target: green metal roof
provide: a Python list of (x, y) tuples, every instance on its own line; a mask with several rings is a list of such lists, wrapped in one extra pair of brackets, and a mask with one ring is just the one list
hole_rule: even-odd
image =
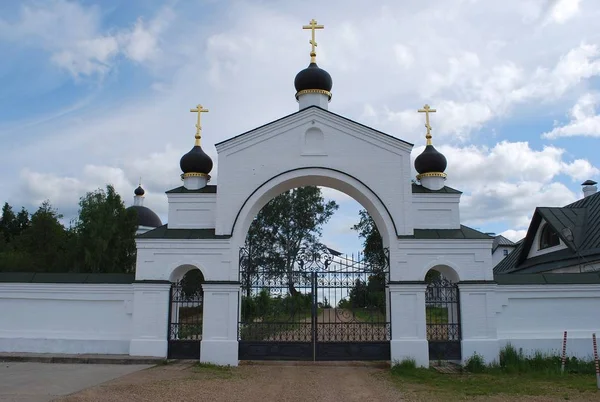
[(487, 234), (463, 225), (461, 225), (459, 229), (414, 229), (414, 235), (408, 235), (398, 236), (399, 239), (442, 239), (459, 240), (463, 239), (484, 240), (491, 240), (494, 238)]
[[(522, 242), (518, 244), (517, 248), (499, 263), (494, 269), (495, 274), (518, 273), (537, 273), (589, 262), (600, 259), (600, 192), (563, 207), (538, 207), (535, 211), (526, 236)], [(556, 232), (567, 248), (527, 259), (531, 247), (536, 247), (533, 243), (535, 236), (542, 221), (546, 221)], [(562, 231), (569, 228), (573, 235), (573, 240), (568, 239)]]
[(183, 240), (187, 239), (191, 240), (206, 239), (227, 239), (231, 238), (231, 235), (215, 235), (215, 229), (169, 229), (166, 224), (157, 228), (139, 235), (136, 237), (139, 239), (179, 239)]
[(130, 284), (134, 282), (135, 278), (135, 274), (101, 273), (47, 273), (25, 272), (0, 272), (0, 283), (76, 283), (99, 284)]
[(462, 194), (462, 192), (453, 188), (446, 186), (439, 190), (431, 190), (421, 185), (415, 184), (417, 183), (412, 183), (412, 193), (436, 193), (457, 194)]
[(194, 190), (190, 190), (182, 186), (166, 191), (167, 194), (178, 193), (216, 193), (217, 191), (217, 186), (215, 185), (206, 185), (206, 186), (200, 189)]

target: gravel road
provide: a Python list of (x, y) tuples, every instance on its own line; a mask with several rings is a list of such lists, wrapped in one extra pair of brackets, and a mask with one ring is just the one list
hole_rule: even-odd
[(402, 400), (399, 390), (386, 380), (385, 369), (373, 367), (278, 365), (250, 365), (227, 369), (198, 369), (188, 364), (179, 363), (170, 365), (157, 367), (132, 374), (57, 400), (62, 402), (121, 401), (226, 401), (322, 401), (327, 402), (348, 401), (397, 401)]

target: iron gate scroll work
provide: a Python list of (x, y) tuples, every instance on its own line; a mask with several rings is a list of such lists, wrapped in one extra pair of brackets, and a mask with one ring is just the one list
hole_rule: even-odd
[(187, 282), (183, 279), (172, 284), (171, 288), (169, 310), (168, 359), (200, 359), (200, 348), (202, 337), (203, 293), (201, 284), (197, 283)]
[(240, 249), (240, 279), (242, 290), (239, 330), (239, 360), (390, 360), (390, 320), (386, 310), (389, 278), (389, 268), (388, 257), (383, 264), (367, 264), (362, 255), (344, 256), (323, 246), (316, 251), (303, 250), (294, 263), (288, 267), (275, 255), (253, 255), (245, 248)]
[(457, 284), (443, 277), (439, 277), (428, 283), (426, 291), (426, 311), (427, 337), (429, 344), (429, 360), (461, 360), (461, 333), (460, 314), (459, 289)]

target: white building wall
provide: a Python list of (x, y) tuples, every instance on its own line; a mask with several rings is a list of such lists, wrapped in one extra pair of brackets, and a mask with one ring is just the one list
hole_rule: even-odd
[(459, 210), (460, 194), (421, 193), (412, 194), (413, 218), (414, 229), (456, 229), (460, 228), (460, 217)]
[(492, 254), (492, 263), (494, 267), (511, 253), (515, 248), (514, 246), (498, 246), (494, 251)]
[(133, 293), (132, 285), (124, 284), (65, 284), (7, 283), (0, 283), (0, 352), (62, 353), (73, 354), (95, 353), (100, 354), (128, 354), (132, 331)]
[(509, 343), (527, 353), (531, 353), (537, 350), (560, 353), (562, 346), (563, 331), (568, 331), (567, 355), (588, 358), (592, 355), (592, 332), (600, 333), (600, 284), (594, 285), (506, 285), (498, 286), (496, 291), (497, 299), (497, 308), (496, 317), (499, 343), (501, 347)]

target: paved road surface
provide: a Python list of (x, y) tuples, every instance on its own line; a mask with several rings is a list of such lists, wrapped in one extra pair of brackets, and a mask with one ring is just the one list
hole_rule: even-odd
[(50, 401), (57, 397), (66, 395), (149, 367), (148, 365), (122, 365), (100, 364), (60, 364), (38, 363), (18, 363), (0, 362), (0, 402), (43, 402)]

